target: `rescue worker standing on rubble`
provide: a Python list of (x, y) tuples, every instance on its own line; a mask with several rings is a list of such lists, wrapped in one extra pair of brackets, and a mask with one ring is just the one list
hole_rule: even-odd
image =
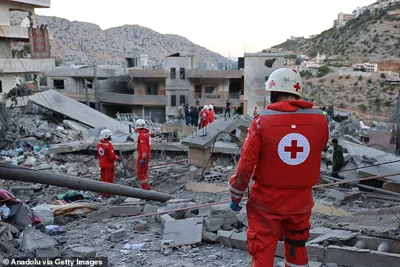
[(215, 116), (214, 107), (212, 104), (208, 106), (209, 110), (208, 120), (209, 124), (213, 123), (215, 119)]
[(208, 105), (204, 105), (204, 106), (200, 113), (200, 127), (203, 128), (207, 126), (209, 122), (209, 116)]
[(300, 76), (294, 69), (282, 68), (274, 71), (265, 84), (265, 88), (270, 94), (270, 105), (254, 118), (249, 130), (235, 174), (230, 179), (229, 184), (231, 195), (230, 208), (234, 211), (239, 211), (243, 208), (239, 204), (247, 188), (251, 178), (255, 181), (250, 190), (247, 206), (247, 213), (249, 226), (247, 233), (247, 244), (249, 253), (252, 257), (252, 267), (273, 267), (275, 252), (278, 240), (285, 240), (285, 267), (308, 267), (308, 258), (305, 243), (309, 239), (310, 218), (313, 205), (312, 188), (320, 180), (320, 164), (321, 152), (327, 144), (329, 135), (327, 122), (325, 117), (320, 110), (314, 108), (311, 102), (300, 100), (302, 91), (302, 81)]
[(341, 169), (344, 165), (344, 159), (342, 145), (341, 147), (338, 143), (338, 139), (332, 139), (331, 141), (331, 145), (333, 148), (333, 152), (332, 163), (333, 163), (331, 176), (335, 178), (342, 179), (344, 178), (342, 177), (341, 176), (340, 178), (339, 173)]
[[(96, 148), (97, 154), (98, 159), (99, 159), (101, 175), (101, 181), (108, 183), (114, 183), (115, 169), (115, 161), (119, 160), (119, 157), (115, 153), (111, 140), (112, 132), (108, 129), (103, 129), (100, 134), (100, 140), (97, 144)], [(111, 194), (106, 193), (102, 193), (102, 197), (105, 198), (111, 197)]]
[(150, 186), (148, 180), (148, 165), (150, 160), (151, 154), (151, 135), (149, 129), (146, 128), (146, 122), (142, 119), (138, 119), (135, 124), (135, 132), (138, 133), (137, 148), (137, 157), (136, 166), (138, 179), (143, 190), (150, 190)]

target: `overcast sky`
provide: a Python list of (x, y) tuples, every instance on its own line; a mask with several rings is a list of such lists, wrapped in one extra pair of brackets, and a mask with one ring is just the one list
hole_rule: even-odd
[(283, 42), (291, 36), (302, 36), (307, 37), (312, 34), (316, 34), (331, 27), (339, 12), (350, 13), (359, 6), (365, 6), (373, 3), (373, 0), (301, 0), (200, 0), (81, 0), (51, 0), (51, 9), (36, 9), (36, 14), (61, 17), (73, 21), (83, 21), (97, 24), (103, 29), (129, 24), (135, 24), (147, 27), (161, 33), (175, 34), (183, 36), (197, 44), (228, 57), (230, 51), (231, 56), (242, 56), (244, 52), (258, 52), (264, 49)]

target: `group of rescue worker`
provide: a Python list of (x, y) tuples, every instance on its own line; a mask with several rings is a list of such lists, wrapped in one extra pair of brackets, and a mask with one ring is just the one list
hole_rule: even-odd
[[(137, 143), (137, 154), (136, 165), (137, 177), (143, 190), (150, 190), (150, 187), (148, 179), (148, 165), (151, 158), (151, 133), (146, 127), (146, 122), (142, 119), (138, 119), (135, 123), (134, 131), (138, 134)], [(113, 133), (109, 129), (101, 130), (100, 139), (96, 147), (97, 155), (99, 160), (101, 177), (101, 182), (114, 183), (115, 171), (115, 161), (120, 161), (120, 158), (116, 154), (113, 146), (111, 142)], [(102, 193), (102, 197), (107, 198), (111, 196), (110, 194)]]
[[(247, 137), (242, 149), (241, 156), (235, 172), (229, 180), (229, 187), (231, 195), (230, 208), (237, 213), (242, 209), (240, 203), (249, 185), (250, 179), (255, 180), (248, 193), (249, 197), (246, 204), (248, 221), (247, 240), (248, 251), (252, 258), (252, 267), (274, 267), (274, 256), (278, 241), (284, 241), (285, 255), (285, 267), (309, 267), (307, 251), (305, 245), (310, 235), (310, 218), (313, 205), (312, 187), (318, 183), (320, 176), (321, 152), (328, 146), (329, 134), (328, 124), (325, 114), (320, 110), (313, 107), (313, 103), (302, 99), (302, 80), (297, 71), (287, 68), (282, 68), (274, 71), (269, 77), (264, 86), (269, 95), (269, 105), (263, 110), (254, 112), (255, 117), (249, 127)], [(136, 165), (138, 177), (142, 189), (149, 190), (148, 173), (148, 165), (151, 154), (151, 137), (144, 120), (138, 120), (135, 124), (135, 130), (138, 134), (138, 153)], [(100, 162), (102, 182), (112, 183), (114, 179), (114, 162), (119, 160), (110, 141), (112, 133), (107, 129), (101, 132), (101, 138), (97, 146), (97, 152)], [(205, 127), (214, 121), (214, 105), (205, 105), (200, 113), (201, 127)], [(337, 151), (341, 148), (335, 138), (331, 143)], [(341, 162), (342, 158), (335, 152), (336, 158)]]

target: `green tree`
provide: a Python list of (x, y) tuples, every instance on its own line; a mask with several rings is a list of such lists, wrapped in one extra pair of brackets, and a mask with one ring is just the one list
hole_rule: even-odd
[(359, 81), (363, 80), (363, 78), (361, 74), (358, 78), (358, 82)]
[(325, 65), (318, 68), (317, 76), (319, 77), (322, 77), (329, 73), (330, 71), (331, 73), (331, 69), (327, 66)]
[(368, 108), (367, 107), (365, 104), (361, 104), (357, 106), (359, 107), (358, 108), (361, 110), (359, 111), (366, 112)]

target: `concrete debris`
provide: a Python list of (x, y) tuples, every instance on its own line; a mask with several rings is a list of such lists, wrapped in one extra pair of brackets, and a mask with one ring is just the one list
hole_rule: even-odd
[(179, 246), (184, 245), (188, 245), (200, 243), (202, 239), (203, 223), (201, 220), (184, 219), (186, 220), (168, 220), (165, 222), (164, 229), (163, 240), (173, 240), (175, 245)]
[(73, 248), (69, 255), (70, 257), (83, 258), (92, 258), (96, 257), (97, 253), (95, 249), (96, 248), (88, 247), (76, 247), (74, 248)]

